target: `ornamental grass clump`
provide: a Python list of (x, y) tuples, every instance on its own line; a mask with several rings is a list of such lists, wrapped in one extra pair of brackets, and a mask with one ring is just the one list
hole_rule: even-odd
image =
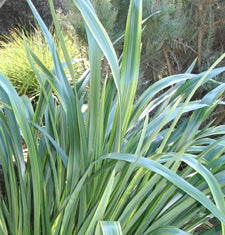
[[(134, 101), (138, 80), (142, 24), (142, 0), (131, 0), (127, 21), (123, 53), (118, 60), (113, 46), (100, 22), (89, 0), (74, 0), (85, 21), (89, 46), (90, 68), (78, 81), (75, 80), (73, 66), (56, 19), (52, 0), (49, 1), (57, 35), (73, 82), (71, 86), (64, 71), (65, 63), (60, 60), (51, 36), (30, 0), (27, 0), (46, 38), (55, 68), (51, 71), (46, 67), (24, 41), (28, 59), (39, 81), (41, 88), (35, 112), (29, 99), (19, 96), (6, 77), (0, 73), (0, 95), (1, 99), (0, 126), (0, 155), (4, 178), (5, 192), (1, 194), (0, 219), (0, 234), (163, 234), (192, 234), (197, 227), (214, 217), (218, 220), (219, 224), (210, 231), (215, 235), (218, 231), (225, 235), (225, 205), (224, 201), (225, 171), (225, 125), (213, 127), (213, 121), (206, 122), (217, 105), (224, 105), (221, 96), (225, 88), (225, 84), (219, 85), (199, 100), (192, 100), (193, 96), (200, 86), (212, 78), (225, 71), (225, 67), (214, 68), (225, 56), (223, 55), (205, 72), (192, 75), (193, 63), (186, 73), (164, 78), (147, 88), (140, 97)], [(101, 63), (102, 55), (107, 59), (113, 75), (106, 77), (101, 87)], [(22, 135), (28, 149), (27, 163), (24, 161), (21, 140)], [(186, 163), (186, 167), (180, 171), (180, 165)], [(87, 109), (83, 114), (82, 107), (85, 103)]]
[[(29, 31), (22, 27), (12, 29), (10, 32), (10, 36), (2, 36), (0, 43), (1, 46), (0, 51), (0, 70), (10, 81), (16, 89), (19, 95), (21, 96), (25, 94), (31, 99), (35, 99), (39, 95), (40, 91), (40, 86), (36, 76), (32, 68), (26, 55), (26, 50), (25, 50), (23, 37), (26, 35), (26, 41), (30, 49), (35, 53), (45, 66), (49, 69), (53, 69), (53, 63), (50, 51), (47, 49), (48, 43), (37, 24), (36, 27), (34, 27)], [(77, 39), (73, 40), (68, 33), (63, 33), (66, 46), (67, 46), (70, 56), (73, 60), (75, 58), (81, 62), (74, 64), (74, 70), (77, 78), (81, 76), (88, 67), (87, 63), (85, 58), (81, 58), (85, 53), (85, 49), (78, 43)], [(63, 59), (63, 53), (57, 41), (56, 35), (53, 32), (53, 36), (52, 36), (60, 58)], [(49, 31), (53, 31), (52, 29)]]

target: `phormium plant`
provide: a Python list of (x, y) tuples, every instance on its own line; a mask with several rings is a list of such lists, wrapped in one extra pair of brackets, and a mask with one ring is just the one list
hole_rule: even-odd
[[(64, 63), (60, 60), (51, 36), (30, 0), (27, 0), (39, 24), (48, 43), (55, 69), (49, 70), (28, 46), (25, 39), (25, 46), (30, 64), (38, 79), (41, 87), (38, 103), (34, 112), (29, 99), (19, 97), (12, 85), (4, 75), (0, 73), (0, 96), (2, 105), (0, 115), (0, 155), (4, 178), (4, 191), (1, 195), (0, 218), (0, 234), (162, 234), (184, 234), (193, 233), (196, 227), (215, 216), (221, 224), (214, 228), (212, 234), (221, 231), (224, 235), (225, 213), (224, 193), (225, 179), (224, 175), (225, 125), (214, 127), (212, 122), (206, 122), (210, 114), (217, 105), (224, 105), (221, 98), (225, 84), (220, 84), (200, 100), (192, 100), (193, 95), (201, 85), (224, 71), (225, 68), (214, 68), (225, 56), (221, 56), (207, 71), (200, 74), (190, 74), (195, 63), (183, 74), (167, 77), (148, 87), (138, 100), (134, 100), (138, 79), (141, 44), (142, 16), (142, 0), (131, 0), (127, 21), (123, 53), (119, 59), (89, 0), (74, 0), (85, 21), (89, 45), (90, 69), (76, 83), (72, 65), (55, 14), (52, 0), (49, 1), (56, 30), (73, 82), (72, 87), (64, 71)], [(113, 75), (106, 78), (101, 87), (101, 64), (102, 54), (107, 59)], [(27, 163), (24, 159), (21, 141), (21, 135), (24, 139), (28, 150)], [(85, 86), (89, 83), (88, 95), (85, 99)], [(87, 112), (81, 113), (84, 102), (87, 106)], [(180, 171), (181, 162), (186, 163), (186, 167)], [(41, 132), (41, 139), (37, 138)]]

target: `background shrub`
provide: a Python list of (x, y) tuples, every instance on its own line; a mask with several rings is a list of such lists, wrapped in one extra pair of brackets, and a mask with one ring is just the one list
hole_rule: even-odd
[[(225, 18), (224, 10), (225, 4), (223, 1), (205, 0), (201, 1), (197, 0), (192, 1), (190, 0), (175, 1), (171, 0), (159, 1), (153, 1), (143, 0), (143, 19), (144, 19), (155, 12), (160, 11), (161, 12), (150, 19), (142, 36), (141, 78), (144, 88), (148, 82), (150, 84), (167, 75), (183, 73), (190, 64), (198, 57), (198, 61), (194, 71), (199, 72), (203, 71), (219, 57), (224, 50), (225, 46), (224, 36), (225, 32), (225, 28), (224, 24)], [(125, 32), (126, 18), (129, 5), (129, 0), (115, 0), (113, 1), (91, 0), (101, 21), (106, 28), (112, 41), (113, 41)], [(68, 10), (66, 15), (58, 15), (62, 25), (67, 28), (70, 23), (78, 36), (81, 40), (87, 43), (85, 32), (85, 28), (82, 20), (77, 20), (80, 13), (72, 4), (72, 0), (66, 0), (65, 6)], [(123, 46), (123, 40), (114, 47), (121, 53)], [(216, 79), (225, 79), (221, 76)], [(66, 24), (62, 22), (65, 19)]]

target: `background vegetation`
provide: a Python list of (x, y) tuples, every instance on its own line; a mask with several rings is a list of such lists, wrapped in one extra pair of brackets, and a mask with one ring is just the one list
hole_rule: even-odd
[[(150, 19), (144, 32), (142, 38), (141, 77), (144, 84), (156, 81), (164, 76), (185, 72), (186, 68), (198, 57), (198, 61), (194, 71), (200, 72), (206, 69), (224, 52), (225, 44), (225, 15), (224, 11), (225, 7), (225, 2), (218, 0), (193, 0), (195, 1), (188, 0), (186, 1), (178, 0), (153, 1), (143, 0), (143, 19), (158, 11), (161, 12)], [(112, 1), (92, 0), (94, 7), (99, 18), (109, 33), (110, 38), (114, 41), (117, 38), (124, 32), (129, 4), (129, 0), (114, 0)], [(67, 15), (59, 15), (60, 22), (66, 28), (71, 25), (81, 40), (87, 43), (84, 24), (81, 17), (79, 17), (79, 12), (73, 4), (71, 0), (66, 0), (68, 11)], [(116, 45), (116, 49), (121, 52), (122, 48), (122, 42)], [(224, 80), (224, 77), (219, 77), (220, 80)]]
[[(26, 52), (24, 45), (24, 36), (28, 45), (37, 56), (48, 69), (53, 69), (53, 63), (50, 52), (47, 49), (48, 45), (46, 40), (42, 34), (40, 29), (37, 24), (33, 31), (30, 32), (21, 26), (20, 28), (17, 28), (10, 31), (10, 36), (3, 36), (0, 42), (1, 46), (0, 52), (0, 56), (1, 72), (4, 73), (16, 89), (19, 95), (25, 94), (32, 99), (36, 99), (40, 92), (40, 86), (36, 76), (31, 66), (27, 57)], [(85, 49), (77, 42), (76, 37), (72, 38), (67, 34), (64, 33), (64, 36), (67, 48), (68, 48), (71, 60), (74, 58), (80, 63), (74, 63), (74, 68), (76, 72), (76, 78), (80, 77), (83, 72), (88, 68), (87, 57)], [(53, 36), (58, 53), (60, 58), (63, 58), (63, 53), (60, 46), (57, 42), (56, 37), (53, 32)], [(67, 78), (70, 80), (72, 79), (69, 77)]]

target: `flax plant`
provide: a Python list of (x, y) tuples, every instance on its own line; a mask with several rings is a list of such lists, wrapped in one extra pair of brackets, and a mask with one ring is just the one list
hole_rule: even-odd
[[(0, 156), (4, 177), (4, 191), (1, 195), (0, 216), (0, 234), (135, 234), (189, 234), (194, 232), (197, 227), (214, 217), (221, 223), (209, 232), (224, 234), (225, 214), (224, 192), (225, 180), (225, 125), (213, 127), (213, 120), (207, 120), (217, 105), (225, 105), (221, 97), (225, 88), (225, 84), (220, 84), (213, 90), (209, 92), (200, 100), (192, 100), (193, 96), (200, 86), (219, 74), (225, 71), (225, 67), (214, 68), (225, 56), (221, 56), (207, 71), (200, 74), (191, 74), (195, 61), (185, 73), (164, 78), (147, 88), (136, 101), (135, 96), (139, 75), (142, 23), (142, 0), (131, 0), (127, 20), (123, 54), (117, 58), (113, 45), (98, 18), (89, 0), (73, 0), (84, 18), (89, 45), (90, 69), (76, 82), (71, 60), (68, 54), (56, 17), (52, 0), (49, 2), (56, 31), (73, 84), (70, 84), (64, 71), (65, 63), (60, 60), (51, 35), (30, 0), (27, 0), (39, 24), (48, 43), (54, 66), (54, 70), (49, 70), (28, 46), (24, 39), (28, 59), (40, 85), (40, 94), (35, 111), (27, 98), (19, 96), (6, 77), (0, 73), (0, 93), (1, 101), (0, 124)], [(101, 60), (104, 56), (108, 60), (112, 75), (101, 81)], [(28, 151), (27, 162), (23, 156), (21, 135), (25, 141)], [(83, 105), (87, 105), (87, 111), (82, 112)]]

